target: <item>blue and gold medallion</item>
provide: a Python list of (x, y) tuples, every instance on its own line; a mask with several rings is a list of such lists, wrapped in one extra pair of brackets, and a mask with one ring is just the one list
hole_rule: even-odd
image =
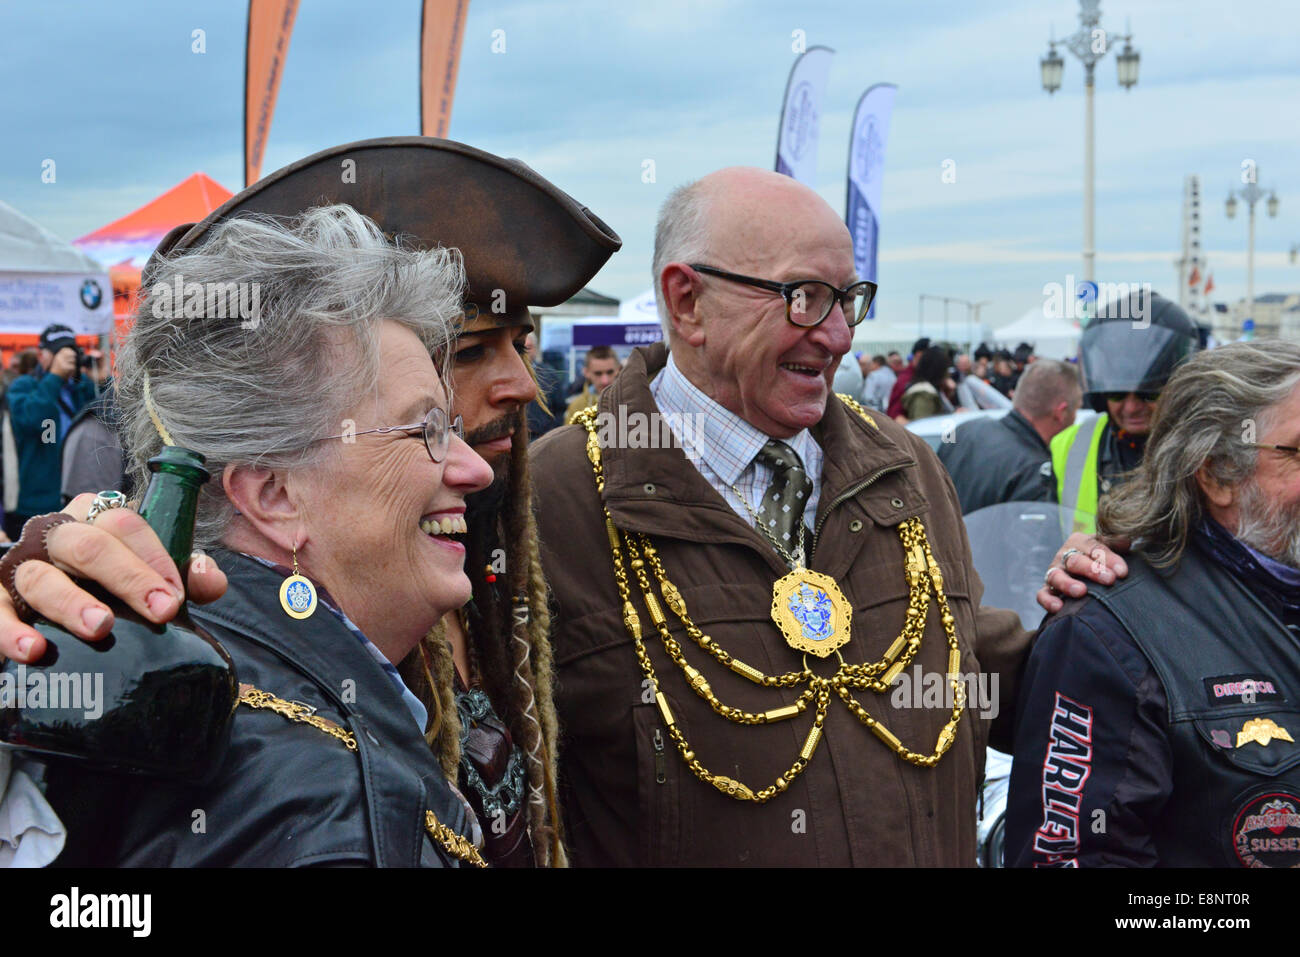
[(316, 609), (318, 600), (315, 588), (310, 580), (298, 574), (294, 574), (284, 579), (279, 592), (280, 601), (283, 609), (290, 617), (301, 620), (310, 617)]
[(849, 641), (852, 608), (832, 577), (799, 566), (777, 581), (773, 590), (772, 617), (789, 645), (798, 651), (826, 658)]

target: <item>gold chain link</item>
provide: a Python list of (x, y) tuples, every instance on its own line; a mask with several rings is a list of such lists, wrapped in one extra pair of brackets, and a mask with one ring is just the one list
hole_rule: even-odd
[[(293, 721), (307, 724), (339, 740), (351, 751), (356, 752), (358, 747), (354, 735), (328, 719), (315, 715), (313, 707), (297, 702), (286, 700), (247, 684), (240, 684), (239, 703), (251, 708), (270, 710)], [(433, 812), (425, 810), (425, 827), (430, 836), (450, 854), (479, 868), (489, 867), (474, 844), (451, 828), (439, 822)]]
[(251, 708), (271, 710), (293, 721), (308, 724), (339, 740), (351, 751), (357, 751), (357, 744), (354, 735), (328, 719), (315, 715), (313, 707), (297, 702), (286, 700), (251, 686), (241, 684), (239, 703)]
[(451, 828), (439, 822), (433, 811), (425, 811), (425, 827), (432, 838), (447, 850), (450, 854), (479, 868), (487, 868), (488, 864), (474, 844)]
[[(821, 739), (831, 692), (838, 694), (848, 709), (900, 758), (919, 766), (934, 767), (952, 744), (965, 706), (965, 688), (959, 679), (960, 655), (954, 620), (944, 594), (942, 576), (919, 517), (902, 521), (898, 530), (905, 556), (905, 573), (909, 586), (909, 602), (901, 633), (877, 662), (849, 665), (839, 655), (840, 667), (829, 679), (812, 674), (805, 661), (803, 669), (771, 677), (730, 655), (694, 624), (678, 588), (668, 579), (656, 549), (646, 535), (618, 530), (607, 507), (603, 507), (616, 587), (623, 605), (624, 626), (633, 639), (636, 658), (652, 689), (669, 733), (691, 772), (733, 799), (764, 803), (784, 790), (807, 767)], [(698, 759), (676, 723), (642, 639), (641, 621), (633, 603), (623, 555), (625, 548), (646, 609), (670, 659), (681, 670), (690, 688), (725, 719), (744, 725), (766, 724), (793, 718), (813, 707), (813, 722), (797, 757), (785, 773), (757, 792), (732, 778), (710, 772)], [(934, 752), (927, 755), (911, 751), (852, 696), (853, 689), (884, 693), (919, 653), (933, 589), (949, 649), (948, 676), (955, 695), (952, 714), (938, 735)], [(702, 674), (687, 662), (680, 643), (674, 638), (649, 578), (652, 573), (664, 602), (694, 642), (721, 665), (763, 687), (784, 688), (808, 685), (793, 704), (756, 714), (721, 703)], [(588, 408), (574, 418), (588, 431), (586, 449), (600, 495), (604, 490), (603, 462), (596, 427), (596, 409)], [(874, 428), (879, 428), (859, 403), (840, 395), (840, 399)]]

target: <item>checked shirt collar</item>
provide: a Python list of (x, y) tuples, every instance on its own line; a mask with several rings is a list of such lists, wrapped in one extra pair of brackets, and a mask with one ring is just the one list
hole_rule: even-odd
[[(676, 413), (668, 418), (674, 434), (698, 470), (739, 516), (752, 526), (753, 518), (730, 486), (734, 485), (743, 493), (751, 508), (760, 510), (763, 494), (773, 482), (773, 471), (753, 461), (770, 437), (712, 399), (687, 379), (677, 366), (670, 351), (664, 370), (650, 383), (650, 392), (660, 413)], [(811, 528), (815, 526), (816, 510), (820, 494), (823, 452), (809, 430), (805, 429), (783, 441), (798, 453), (814, 487), (804, 508), (804, 521)], [(682, 421), (687, 414), (696, 425), (691, 435), (683, 435)]]

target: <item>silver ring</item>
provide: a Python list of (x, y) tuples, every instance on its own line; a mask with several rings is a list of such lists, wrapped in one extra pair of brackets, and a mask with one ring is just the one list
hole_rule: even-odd
[(1054, 593), (1057, 591), (1050, 581), (1050, 575), (1052, 571), (1056, 569), (1057, 566), (1053, 565), (1048, 568), (1044, 574), (1044, 584), (1048, 590)]
[(127, 503), (127, 497), (122, 492), (113, 490), (106, 490), (98, 493), (95, 497), (88, 512), (86, 522), (91, 523), (102, 512), (112, 509), (125, 507)]
[(1083, 554), (1081, 550), (1076, 548), (1071, 547), (1064, 552), (1061, 558), (1060, 567), (1068, 572), (1068, 561), (1071, 556), (1075, 554)]

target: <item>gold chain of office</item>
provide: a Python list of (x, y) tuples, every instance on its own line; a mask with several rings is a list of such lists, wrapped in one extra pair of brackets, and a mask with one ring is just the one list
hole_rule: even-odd
[[(769, 676), (725, 651), (694, 624), (679, 591), (668, 578), (656, 550), (646, 535), (618, 530), (607, 507), (603, 507), (616, 584), (621, 600), (624, 627), (632, 638), (640, 667), (648, 680), (670, 736), (693, 775), (736, 800), (764, 803), (787, 789), (809, 764), (821, 739), (831, 694), (836, 694), (862, 723), (907, 763), (933, 768), (955, 740), (965, 704), (965, 688), (959, 678), (960, 654), (953, 617), (944, 594), (942, 576), (919, 518), (908, 519), (898, 526), (905, 556), (904, 567), (909, 587), (909, 602), (901, 633), (877, 662), (849, 664), (835, 651), (841, 665), (834, 675), (822, 678), (809, 670), (805, 656), (802, 670)], [(793, 718), (812, 708), (815, 719), (791, 768), (758, 792), (732, 778), (710, 772), (699, 760), (676, 723), (643, 641), (640, 619), (632, 603), (627, 570), (630, 565), (647, 609), (669, 657), (683, 673), (690, 688), (724, 718), (741, 725), (769, 724)], [(920, 648), (933, 590), (949, 647), (948, 676), (955, 696), (951, 716), (939, 733), (933, 753), (921, 754), (909, 749), (853, 697), (853, 690), (886, 693), (898, 674), (912, 662)], [(724, 667), (763, 687), (788, 688), (807, 685), (795, 703), (756, 714), (721, 703), (702, 674), (687, 662), (680, 643), (672, 635), (647, 571), (657, 580), (659, 595), (697, 645)], [(596, 425), (596, 408), (588, 408), (574, 419), (587, 430), (586, 449), (599, 494), (605, 491), (601, 452)], [(870, 424), (875, 425), (860, 404), (845, 396), (838, 398)], [(625, 566), (624, 548), (631, 560)]]
[[(357, 752), (358, 746), (354, 735), (334, 722), (316, 715), (313, 707), (299, 702), (286, 700), (248, 684), (241, 684), (238, 703), (250, 708), (270, 710), (292, 721), (308, 724), (338, 740), (350, 751)], [(454, 857), (479, 868), (485, 868), (489, 865), (473, 843), (448, 826), (440, 822), (432, 811), (425, 810), (424, 828), (432, 839)]]

